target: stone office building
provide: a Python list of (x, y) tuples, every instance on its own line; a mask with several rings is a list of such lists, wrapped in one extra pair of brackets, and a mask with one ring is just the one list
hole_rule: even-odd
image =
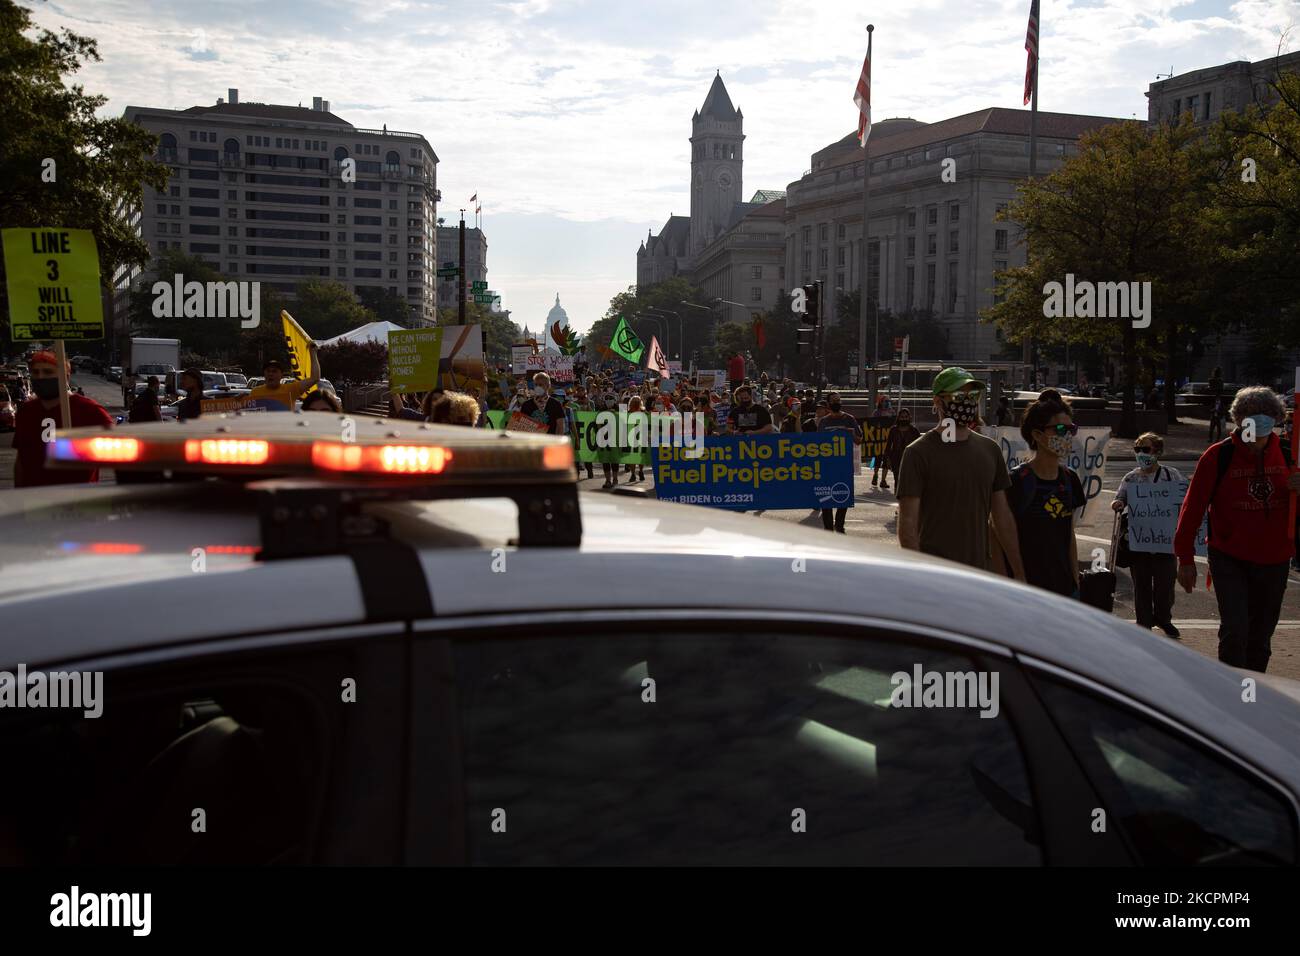
[(1242, 112), (1250, 105), (1270, 106), (1278, 100), (1270, 82), (1279, 71), (1295, 72), (1300, 66), (1300, 51), (1255, 62), (1237, 61), (1167, 77), (1151, 83), (1146, 94), (1148, 101), (1148, 119), (1150, 123), (1170, 121), (1188, 112), (1198, 126), (1209, 126), (1224, 111)]
[[(650, 232), (637, 251), (637, 285), (641, 289), (679, 275), (716, 297), (734, 301), (760, 312), (774, 308), (785, 280), (783, 246), (784, 192), (759, 189), (748, 202), (743, 201), (743, 113), (734, 106), (719, 73), (714, 80), (702, 106), (692, 117), (690, 216), (670, 216), (658, 235)], [(722, 313), (724, 320), (749, 321), (749, 310), (728, 306)]]
[[(233, 280), (255, 280), (289, 294), (307, 279), (334, 280), (356, 292), (370, 286), (405, 298), (415, 324), (436, 324), (436, 271), (437, 156), (427, 139), (419, 133), (358, 128), (330, 111), (328, 102), (314, 97), (312, 108), (243, 102), (232, 88), (227, 99), (182, 110), (128, 106), (124, 117), (159, 136), (157, 160), (172, 168), (171, 180), (161, 193), (150, 189), (127, 215), (154, 255), (172, 249), (202, 257)], [(142, 281), (141, 270), (120, 270), (114, 279), (117, 320), (123, 320), (128, 290)], [(355, 160), (355, 182), (344, 181), (342, 163)]]
[[(465, 277), (467, 301), (472, 302), (473, 282), (487, 282), (487, 240), (480, 227), (466, 227)], [(449, 262), (459, 266), (459, 225), (437, 226), (436, 237), (439, 267)], [(459, 301), (459, 276), (439, 278), (437, 289), (437, 304), (439, 309), (457, 308)]]
[[(999, 330), (979, 320), (979, 311), (993, 304), (994, 272), (1024, 263), (1024, 249), (1013, 223), (994, 221), (995, 215), (1015, 199), (1017, 184), (1029, 175), (1029, 111), (992, 108), (928, 124), (904, 117), (875, 123), (868, 141), (872, 174), (868, 252), (872, 291), (882, 310), (932, 309), (943, 326), (952, 358), (970, 361), (989, 360), (1002, 352)], [(785, 269), (789, 287), (823, 280), (831, 321), (835, 289), (854, 290), (861, 286), (863, 156), (855, 132), (813, 154), (810, 169), (788, 188), (785, 200)], [(1039, 112), (1037, 173), (1048, 174), (1077, 150), (1077, 139), (1084, 133), (1121, 120), (1109, 117)], [(954, 160), (955, 182), (943, 181), (944, 159)]]

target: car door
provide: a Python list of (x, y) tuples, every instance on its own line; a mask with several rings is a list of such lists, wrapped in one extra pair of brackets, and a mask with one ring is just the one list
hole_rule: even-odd
[(420, 626), (413, 647), (413, 798), (409, 860), (494, 865), (592, 864), (1036, 865), (1045, 863), (1128, 862), (1115, 836), (1073, 837), (1061, 822), (1097, 804), (1008, 652), (979, 641), (831, 615), (744, 615), (658, 612), (511, 615)]
[(1041, 662), (1031, 662), (1027, 672), (1051, 717), (1092, 782), (1100, 800), (1091, 825), (1100, 820), (1122, 838), (1136, 862), (1154, 866), (1231, 865), (1294, 865), (1300, 857), (1300, 833), (1295, 796), (1239, 755), (1228, 753), (1189, 729), (1120, 694)]
[(403, 837), (400, 808), (405, 804), (406, 642), (400, 624), (248, 637), (34, 668), (43, 674), (88, 675), (81, 708), (0, 709), (0, 750), (11, 768), (23, 768), (0, 793), (0, 865), (400, 863)]

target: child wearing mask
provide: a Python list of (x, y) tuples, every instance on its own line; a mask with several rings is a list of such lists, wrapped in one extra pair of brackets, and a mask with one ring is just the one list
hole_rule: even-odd
[[(1137, 625), (1146, 629), (1157, 627), (1171, 638), (1179, 639), (1180, 633), (1171, 620), (1177, 575), (1177, 561), (1171, 546), (1168, 553), (1130, 551), (1130, 565)], [(1155, 432), (1145, 432), (1133, 442), (1137, 467), (1126, 474), (1120, 482), (1112, 508), (1118, 512), (1126, 509), (1134, 487), (1139, 484), (1181, 481), (1183, 477), (1178, 470), (1158, 463), (1164, 447), (1163, 439)]]

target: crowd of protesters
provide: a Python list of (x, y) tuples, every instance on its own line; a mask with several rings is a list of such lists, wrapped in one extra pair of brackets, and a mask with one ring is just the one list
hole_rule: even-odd
[[(888, 491), (892, 471), (899, 505), (897, 528), (901, 546), (998, 573), (1072, 599), (1082, 597), (1076, 525), (1087, 501), (1080, 476), (1068, 466), (1077, 430), (1069, 398), (1047, 388), (1022, 411), (1018, 427), (1032, 457), (1010, 470), (999, 444), (979, 433), (982, 381), (962, 368), (950, 367), (938, 372), (931, 387), (937, 426), (921, 434), (906, 407), (897, 411), (875, 462), (872, 486)], [(1219, 658), (1230, 665), (1265, 671), (1291, 567), (1300, 567), (1300, 528), (1293, 524), (1300, 484), (1291, 414), (1277, 393), (1263, 386), (1242, 388), (1228, 401), (1215, 394), (1211, 428), (1220, 415), (1232, 429), (1200, 455), (1180, 509), (1171, 553), (1128, 550), (1123, 566), (1131, 567), (1136, 624), (1180, 638), (1173, 616), (1176, 583), (1190, 594), (1197, 582), (1196, 537), (1208, 514), (1208, 570), (1219, 612)], [(739, 354), (728, 367), (730, 389), (722, 394), (685, 376), (618, 383), (608, 373), (583, 374), (573, 383), (554, 384), (544, 372), (518, 382), (504, 409), (531, 422), (531, 429), (556, 435), (574, 434), (575, 413), (600, 410), (697, 414), (705, 435), (828, 432), (848, 437), (857, 474), (864, 429), (833, 390), (820, 395), (790, 381), (756, 377)], [(47, 469), (43, 461), (49, 426), (64, 428), (57, 360), (50, 351), (37, 351), (28, 360), (32, 397), (17, 407), (14, 438), (16, 487), (96, 482), (99, 469)], [(389, 411), (395, 418), (471, 427), (486, 426), (488, 404), (483, 394), (436, 390), (416, 395), (393, 394)], [(339, 414), (343, 409), (335, 393), (318, 385), (318, 363), (313, 353), (309, 378), (289, 381), (278, 362), (266, 363), (264, 383), (251, 391), (270, 408)], [(1161, 463), (1165, 441), (1148, 430), (1133, 442), (1136, 466), (1121, 479), (1112, 508), (1125, 517), (1140, 486), (1184, 481), (1178, 470)], [(69, 387), (67, 398), (72, 426), (113, 427), (114, 419), (103, 406)], [(175, 407), (181, 420), (202, 416), (204, 397), (202, 371), (188, 367), (176, 377), (184, 396)], [(126, 413), (132, 424), (161, 419), (158, 378), (151, 376)], [(602, 464), (605, 488), (645, 481), (644, 464)], [(819, 509), (826, 530), (844, 534), (847, 508)], [(1005, 399), (992, 413), (1000, 425), (1014, 419)], [(877, 418), (895, 414), (885, 398), (875, 409)], [(591, 462), (579, 462), (578, 475), (595, 476)], [(1216, 369), (1211, 387), (1223, 388)]]

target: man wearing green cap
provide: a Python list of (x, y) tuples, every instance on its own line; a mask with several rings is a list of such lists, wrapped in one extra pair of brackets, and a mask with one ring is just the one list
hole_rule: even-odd
[(896, 493), (900, 503), (898, 531), (901, 546), (987, 570), (990, 559), (988, 532), (990, 521), (1017, 580), (1025, 580), (1015, 522), (1005, 497), (1011, 481), (1002, 451), (996, 442), (972, 430), (979, 416), (979, 397), (984, 384), (963, 368), (949, 367), (938, 372), (931, 387), (939, 424), (906, 447), (896, 479)]

